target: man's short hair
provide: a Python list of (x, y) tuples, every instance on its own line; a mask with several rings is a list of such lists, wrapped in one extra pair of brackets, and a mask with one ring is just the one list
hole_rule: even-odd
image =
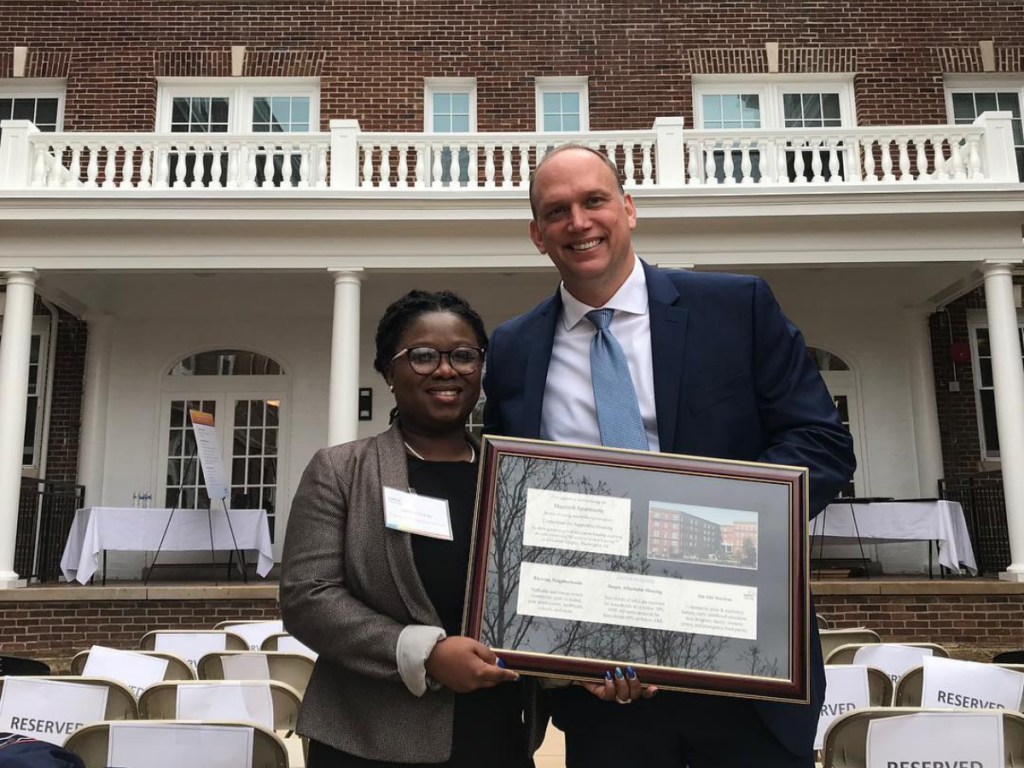
[(546, 153), (531, 173), (529, 179), (529, 197), (533, 219), (537, 220), (537, 209), (534, 194), (535, 179), (542, 168), (551, 158), (570, 150), (582, 150), (597, 156), (608, 167), (616, 181), (618, 189), (620, 195), (624, 195), (624, 188), (617, 168), (604, 152), (581, 144), (568, 143), (559, 146)]

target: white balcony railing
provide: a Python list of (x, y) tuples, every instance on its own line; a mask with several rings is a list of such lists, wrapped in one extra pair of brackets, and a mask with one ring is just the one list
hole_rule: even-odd
[(508, 133), (440, 134), (406, 133), (363, 133), (356, 121), (332, 120), (330, 133), (293, 134), (41, 133), (28, 121), (6, 121), (0, 124), (0, 189), (47, 190), (263, 190), (339, 189), (344, 190), (478, 190), (524, 188), (531, 171), (550, 148), (571, 141), (601, 150), (613, 161), (626, 188), (732, 187), (777, 188), (823, 185), (1001, 182), (1018, 182), (1010, 113), (985, 113), (972, 125), (948, 125), (768, 130), (684, 131), (682, 117), (659, 118), (651, 130), (590, 132), (577, 134)]

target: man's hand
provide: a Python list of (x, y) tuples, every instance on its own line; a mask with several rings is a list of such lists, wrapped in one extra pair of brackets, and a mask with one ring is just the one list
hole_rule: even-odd
[(656, 695), (658, 690), (656, 686), (642, 686), (635, 672), (632, 667), (627, 667), (625, 675), (617, 666), (614, 675), (611, 671), (606, 672), (605, 681), (600, 683), (584, 682), (580, 683), (591, 693), (604, 701), (615, 701), (621, 704), (629, 703), (639, 698), (650, 698)]
[(439, 683), (458, 693), (466, 693), (482, 688), (493, 687), (503, 682), (518, 680), (519, 675), (502, 667), (495, 654), (483, 644), (466, 637), (452, 636), (438, 642), (425, 663), (426, 672)]

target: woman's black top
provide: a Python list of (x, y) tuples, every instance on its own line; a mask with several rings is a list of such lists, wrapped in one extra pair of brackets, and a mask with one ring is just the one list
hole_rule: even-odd
[[(419, 495), (448, 499), (453, 539), (449, 541), (416, 535), (412, 535), (412, 550), (419, 575), (448, 635), (460, 635), (466, 586), (477, 475), (477, 463), (424, 461), (408, 456), (409, 485)], [(526, 756), (526, 739), (522, 716), (522, 696), (520, 683), (505, 683), (495, 687), (455, 696), (453, 747), (451, 759), (441, 765), (451, 768), (530, 768), (534, 762)], [(319, 743), (310, 742), (309, 767), (330, 766), (340, 768), (389, 768), (403, 764), (367, 760), (338, 751)]]

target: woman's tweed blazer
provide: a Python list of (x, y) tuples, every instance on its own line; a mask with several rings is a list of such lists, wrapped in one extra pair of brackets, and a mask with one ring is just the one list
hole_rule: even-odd
[[(397, 421), (386, 433), (319, 451), (308, 465), (292, 503), (284, 546), (280, 600), (285, 629), (320, 654), (303, 700), (297, 732), (346, 752), (372, 760), (417, 763), (443, 762), (450, 757), (455, 694), (449, 690), (428, 691), (421, 697), (414, 696), (403, 683), (397, 667), (396, 650), (399, 635), (407, 625), (442, 626), (417, 572), (409, 534), (385, 528), (381, 486), (408, 489), (407, 455)], [(528, 752), (532, 754), (542, 741), (547, 720), (541, 693), (532, 679), (513, 684), (523, 689)]]

